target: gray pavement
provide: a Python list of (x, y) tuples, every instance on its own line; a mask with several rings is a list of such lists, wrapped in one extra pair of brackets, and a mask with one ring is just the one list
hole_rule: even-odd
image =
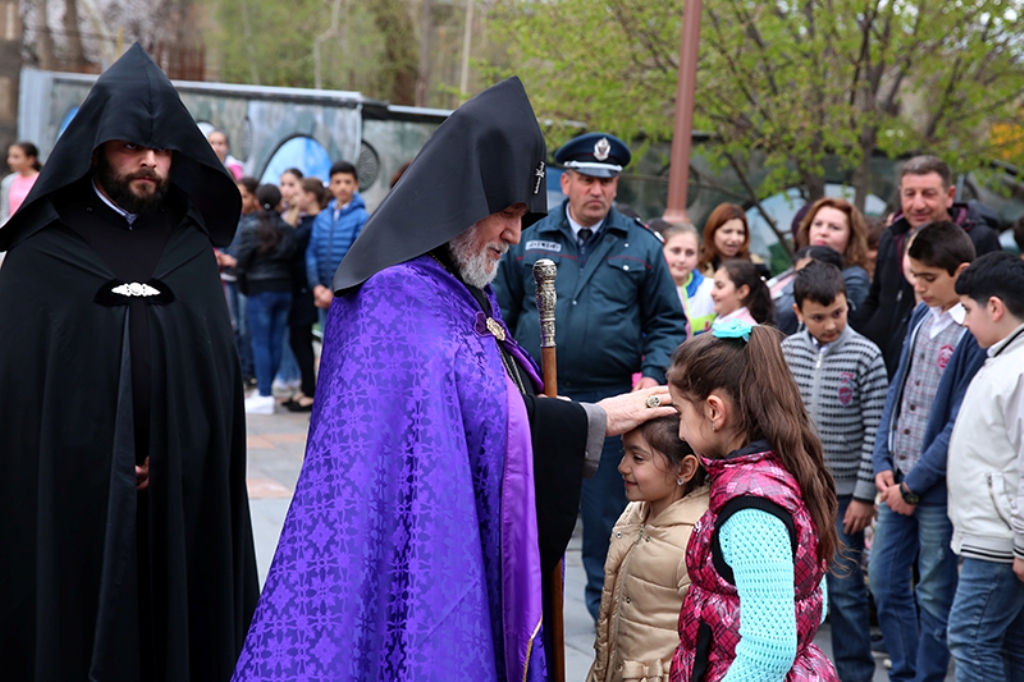
[[(266, 577), (302, 464), (309, 415), (289, 413), (279, 407), (276, 415), (247, 415), (249, 494), (258, 566), (261, 586)], [(583, 597), (585, 578), (580, 555), (581, 543), (578, 526), (566, 554), (565, 626), (566, 640), (566, 682), (583, 682), (593, 660), (594, 626), (586, 609)], [(828, 624), (821, 627), (816, 641), (826, 654), (831, 655)], [(884, 668), (878, 663), (873, 682), (884, 682), (887, 678)]]

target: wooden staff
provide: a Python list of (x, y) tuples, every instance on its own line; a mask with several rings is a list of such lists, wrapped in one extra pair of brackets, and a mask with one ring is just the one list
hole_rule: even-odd
[[(555, 333), (555, 312), (557, 297), (555, 288), (556, 266), (550, 259), (540, 259), (533, 265), (533, 274), (536, 285), (536, 303), (540, 320), (540, 336), (542, 377), (544, 384), (544, 394), (549, 397), (557, 397), (557, 367)], [(563, 600), (563, 560), (560, 560), (548, 578), (551, 596), (552, 618), (552, 682), (565, 682), (565, 654)]]

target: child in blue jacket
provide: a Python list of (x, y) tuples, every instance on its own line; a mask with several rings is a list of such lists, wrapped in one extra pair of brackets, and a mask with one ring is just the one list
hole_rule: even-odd
[(332, 281), (337, 268), (359, 235), (369, 216), (362, 198), (358, 191), (359, 186), (357, 170), (351, 163), (340, 161), (331, 166), (329, 190), (334, 197), (325, 209), (319, 213), (314, 221), (306, 255), (306, 271), (316, 307), (320, 309), (320, 320), (323, 327), (325, 315), (333, 299)]

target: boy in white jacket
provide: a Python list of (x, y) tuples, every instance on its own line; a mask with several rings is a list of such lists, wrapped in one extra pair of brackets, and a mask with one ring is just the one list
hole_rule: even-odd
[(1024, 668), (1024, 262), (1003, 251), (980, 256), (957, 280), (956, 289), (966, 310), (965, 325), (990, 356), (968, 387), (950, 441), (948, 453), (948, 513), (953, 526), (952, 549), (963, 559), (959, 582), (949, 618), (948, 643), (956, 662), (956, 682), (1019, 680)]

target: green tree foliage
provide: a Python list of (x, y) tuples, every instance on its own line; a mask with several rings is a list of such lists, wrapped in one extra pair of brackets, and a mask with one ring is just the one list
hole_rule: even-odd
[[(221, 77), (223, 81), (294, 87), (314, 87), (314, 39), (330, 29), (333, 0), (207, 0), (214, 6), (217, 28), (207, 42), (221, 54)], [(321, 55), (322, 86), (329, 89), (360, 90), (371, 96), (387, 98), (391, 93), (391, 83), (384, 81), (395, 74), (386, 70), (385, 41), (372, 13), (364, 11), (359, 2), (347, 0), (342, 22), (336, 34), (323, 43)]]
[[(823, 195), (826, 155), (834, 154), (852, 178), (861, 205), (868, 190), (870, 157), (877, 151), (893, 157), (915, 152), (937, 153), (962, 172), (983, 168), (991, 158), (1002, 158), (1024, 166), (1024, 151), (989, 133), (993, 124), (1024, 125), (1020, 100), (1024, 87), (1024, 42), (1020, 37), (1024, 2), (999, 0), (910, 1), (890, 0), (807, 0), (803, 2), (740, 0), (715, 0), (704, 3), (694, 127), (712, 133), (715, 141), (705, 149), (715, 163), (735, 169), (755, 200), (795, 184), (809, 201)], [(494, 71), (521, 75), (541, 118), (578, 122), (632, 139), (640, 133), (663, 141), (671, 136), (683, 0), (501, 0), (491, 15), (490, 30), (509, 46), (507, 57)], [(754, 154), (768, 171), (755, 187), (744, 174)], [(553, 134), (560, 141), (571, 133), (557, 127)]]
[(385, 97), (396, 104), (409, 105), (415, 104), (415, 94), (418, 71), (418, 57), (416, 47), (416, 37), (406, 2), (402, 0), (377, 0), (372, 4), (375, 23), (381, 34), (385, 37), (383, 67), (381, 77), (383, 86), (391, 86)]
[(578, 122), (592, 129), (608, 130), (628, 140), (642, 133), (655, 138), (670, 138), (681, 25), (681, 0), (658, 2), (631, 0), (608, 2), (593, 0), (500, 0), (488, 16), (488, 29), (495, 42), (508, 44), (508, 53), (496, 63), (492, 74), (495, 78), (516, 74), (523, 79), (538, 115), (552, 122), (552, 134), (561, 141), (578, 132)]

